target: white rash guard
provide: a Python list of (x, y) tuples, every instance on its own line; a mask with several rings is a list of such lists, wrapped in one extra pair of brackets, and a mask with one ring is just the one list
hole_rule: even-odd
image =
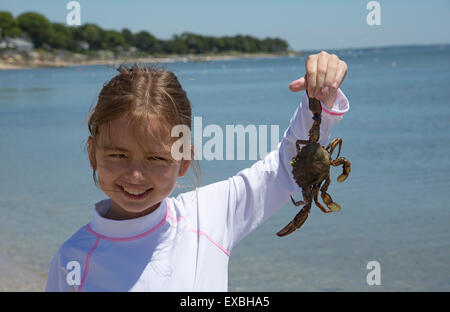
[[(110, 198), (99, 202), (93, 208), (93, 217), (90, 223), (80, 229), (59, 248), (50, 265), (46, 291), (228, 291), (228, 266), (230, 251), (244, 237), (289, 201), (291, 194), (298, 194), (300, 189), (293, 179), (289, 163), (296, 152), (296, 139), (309, 139), (308, 132), (312, 125), (312, 115), (308, 105), (308, 99), (305, 93), (277, 149), (271, 152), (248, 168), (241, 171), (226, 180), (201, 187), (196, 190), (165, 199), (155, 211), (148, 215), (134, 219), (117, 221), (102, 217), (110, 207)], [(349, 110), (348, 100), (339, 89), (337, 98), (331, 110), (323, 105), (320, 139), (320, 143), (325, 146), (329, 140), (331, 127), (342, 119), (342, 115)]]

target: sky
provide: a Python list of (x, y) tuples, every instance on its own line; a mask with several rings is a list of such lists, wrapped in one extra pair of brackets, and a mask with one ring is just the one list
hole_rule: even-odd
[[(425, 44), (450, 44), (450, 0), (379, 0), (379, 25), (367, 25), (367, 15), (375, 12), (373, 8), (367, 9), (368, 0), (221, 0), (77, 0), (80, 4), (81, 23), (94, 23), (105, 29), (120, 30), (127, 27), (134, 33), (144, 29), (160, 39), (169, 39), (174, 35), (187, 31), (203, 35), (218, 36), (250, 35), (262, 39), (266, 37), (278, 37), (287, 41), (293, 50), (334, 49)], [(39, 12), (53, 22), (66, 23), (66, 17), (70, 12), (65, 8), (69, 0), (0, 0), (0, 11), (10, 11), (15, 18), (22, 13), (32, 11)]]

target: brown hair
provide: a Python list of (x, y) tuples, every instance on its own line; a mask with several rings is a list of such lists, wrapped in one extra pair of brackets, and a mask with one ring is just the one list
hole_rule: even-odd
[[(174, 73), (155, 66), (144, 66), (135, 64), (131, 67), (120, 65), (118, 74), (105, 84), (99, 94), (97, 104), (90, 110), (87, 122), (93, 143), (104, 128), (109, 134), (109, 125), (112, 120), (126, 115), (130, 121), (130, 126), (137, 127), (141, 126), (151, 119), (156, 119), (163, 128), (157, 135), (168, 137), (173, 141), (177, 139), (170, 136), (172, 127), (176, 125), (184, 125), (191, 129), (192, 115), (190, 101)], [(200, 169), (198, 160), (194, 160), (192, 168), (196, 178), (196, 185), (199, 186), (199, 173)], [(88, 141), (85, 146), (90, 154), (90, 158), (95, 160), (95, 148), (88, 149)], [(96, 164), (94, 160), (93, 176), (94, 182), (98, 188), (98, 180), (96, 176)]]

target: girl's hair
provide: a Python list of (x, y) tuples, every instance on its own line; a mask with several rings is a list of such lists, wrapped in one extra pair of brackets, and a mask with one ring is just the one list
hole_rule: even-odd
[[(112, 120), (126, 116), (131, 126), (143, 128), (151, 120), (157, 120), (162, 129), (158, 131), (160, 136), (174, 140), (178, 138), (171, 138), (171, 128), (176, 125), (184, 125), (191, 129), (192, 116), (190, 101), (174, 73), (155, 66), (144, 66), (135, 64), (131, 67), (120, 65), (118, 74), (105, 84), (99, 94), (97, 104), (90, 110), (87, 122), (94, 145), (101, 131), (105, 131), (110, 135), (109, 125)], [(199, 175), (200, 169), (198, 160), (194, 160), (192, 152), (193, 166), (192, 168), (196, 178), (196, 186), (199, 186)], [(95, 185), (99, 186), (96, 174), (95, 148), (90, 148), (90, 158), (94, 160), (93, 177)], [(88, 148), (88, 141), (85, 146)]]

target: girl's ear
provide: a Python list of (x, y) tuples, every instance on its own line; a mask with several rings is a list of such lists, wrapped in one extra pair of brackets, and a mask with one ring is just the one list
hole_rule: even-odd
[(191, 144), (191, 158), (189, 159), (182, 159), (181, 162), (179, 173), (178, 177), (179, 176), (184, 176), (187, 172), (190, 166), (192, 161), (193, 151), (193, 147)]
[(95, 151), (95, 146), (93, 140), (94, 139), (90, 136), (89, 135), (88, 142), (88, 154), (91, 167), (94, 170), (96, 170), (96, 166)]
[(181, 162), (181, 164), (179, 172), (179, 177), (180, 177), (184, 176), (187, 172), (190, 166), (191, 162), (191, 160), (182, 159)]

